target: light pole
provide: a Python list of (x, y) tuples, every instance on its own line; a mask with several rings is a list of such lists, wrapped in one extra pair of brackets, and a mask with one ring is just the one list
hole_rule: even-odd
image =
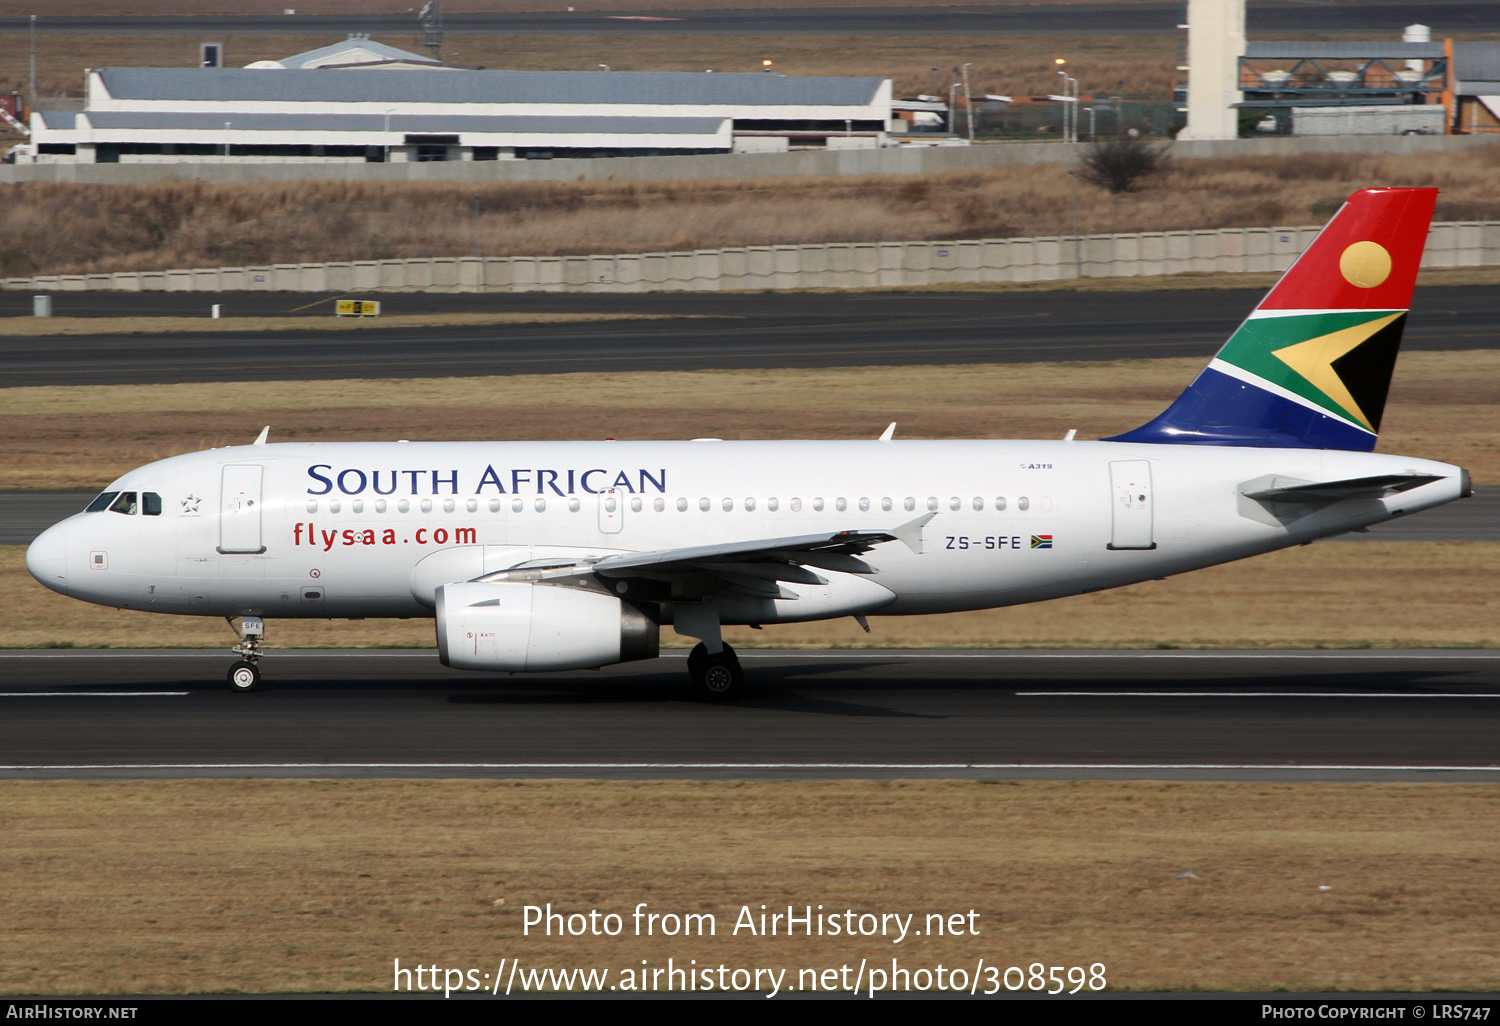
[(1059, 69), (1058, 74), (1064, 78), (1064, 90), (1063, 95), (1068, 98), (1064, 113), (1064, 126), (1065, 142), (1077, 143), (1077, 127), (1078, 81)]
[(28, 120), (34, 107), (36, 96), (36, 26), (37, 16), (33, 13), (30, 17), (30, 94), (28, 100)]
[(384, 129), (383, 134), (384, 156), (383, 162), (390, 163), (390, 154), (391, 150), (390, 139), (390, 118), (395, 108), (386, 108), (384, 115)]
[(474, 238), (476, 265), (476, 291), (481, 293), (484, 291), (485, 271), (481, 248), (480, 219), (480, 194), (476, 191), (473, 195), (474, 211)]
[(1086, 109), (1090, 116), (1090, 138), (1091, 142), (1096, 140), (1096, 109), (1092, 106)]
[(232, 122), (226, 121), (224, 124), (226, 132), (225, 141), (225, 156), (227, 161), (231, 154), (231, 128)]
[(1079, 234), (1077, 204), (1077, 179), (1075, 169), (1069, 168), (1068, 172), (1070, 184), (1073, 231), (1075, 255), (1075, 278), (1080, 280), (1082, 276), (1081, 267), (1081, 238)]
[(962, 68), (963, 83), (966, 100), (966, 117), (969, 141), (972, 143), (974, 139), (974, 132), (972, 98), (968, 73), (971, 63), (963, 63)]
[(948, 127), (950, 135), (956, 135), (956, 92), (961, 84), (956, 82), (950, 86), (949, 95), (949, 112)]

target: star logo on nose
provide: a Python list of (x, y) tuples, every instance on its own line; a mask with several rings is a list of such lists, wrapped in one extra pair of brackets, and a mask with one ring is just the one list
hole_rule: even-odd
[(199, 512), (199, 506), (202, 499), (191, 492), (188, 496), (181, 500), (182, 511), (182, 515), (197, 515)]

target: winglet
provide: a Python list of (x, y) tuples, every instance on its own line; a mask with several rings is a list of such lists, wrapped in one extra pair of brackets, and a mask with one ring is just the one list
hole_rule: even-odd
[(261, 431), (255, 440), (252, 444), (258, 446), (264, 446), (267, 442), (268, 436), (270, 428), (268, 424)]
[(878, 440), (884, 442), (888, 442), (892, 441), (897, 422), (891, 422), (881, 435)]
[(936, 516), (936, 512), (929, 512), (920, 517), (896, 528), (890, 532), (898, 540), (904, 543), (915, 554), (923, 554), (923, 528)]

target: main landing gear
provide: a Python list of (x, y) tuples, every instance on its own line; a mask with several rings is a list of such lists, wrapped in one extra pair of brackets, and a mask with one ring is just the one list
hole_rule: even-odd
[(688, 657), (688, 669), (697, 695), (710, 701), (725, 702), (741, 697), (745, 689), (744, 673), (740, 662), (733, 648), (727, 644), (723, 644), (721, 652), (711, 655), (703, 643), (699, 643), (691, 651)]
[(258, 663), (261, 657), (260, 640), (264, 634), (264, 623), (262, 617), (242, 616), (240, 627), (236, 630), (233, 618), (226, 618), (241, 643), (230, 650), (242, 657), (231, 665), (226, 678), (232, 691), (246, 693), (257, 690), (261, 679)]

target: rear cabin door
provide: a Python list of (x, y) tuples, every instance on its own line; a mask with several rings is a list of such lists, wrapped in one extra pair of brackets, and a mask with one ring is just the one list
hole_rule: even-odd
[(1109, 549), (1154, 549), (1153, 528), (1153, 499), (1150, 462), (1145, 460), (1122, 460), (1109, 463), (1112, 489), (1112, 537)]
[(228, 465), (223, 468), (220, 511), (220, 540), (218, 551), (222, 553), (261, 553), (266, 550), (262, 538), (262, 483), (263, 467), (258, 465)]

